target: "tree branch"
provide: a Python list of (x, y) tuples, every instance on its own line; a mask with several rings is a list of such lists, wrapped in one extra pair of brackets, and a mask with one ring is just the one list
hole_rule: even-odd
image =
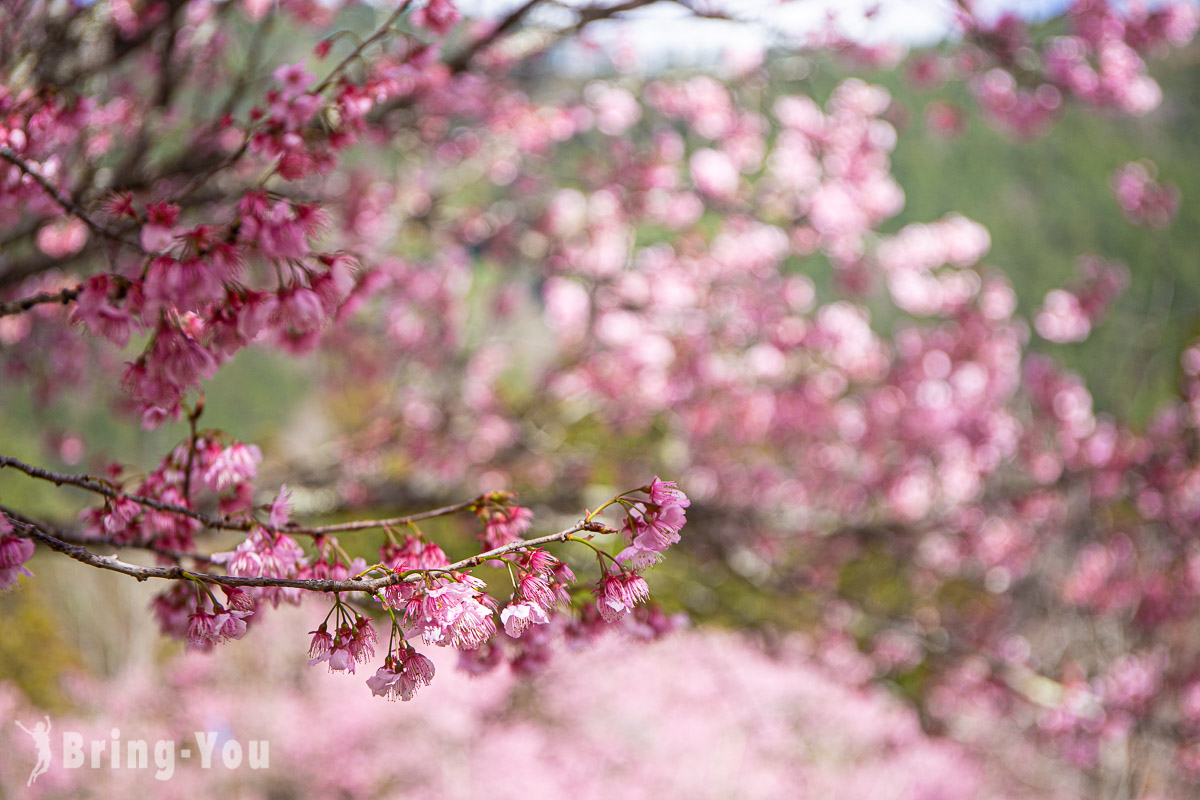
[(422, 512), (390, 518), (361, 520), (312, 527), (289, 524), (278, 528), (253, 519), (239, 520), (211, 516), (190, 508), (170, 504), (120, 490), (106, 481), (87, 475), (54, 472), (22, 462), (15, 458), (0, 455), (0, 469), (12, 467), (34, 478), (47, 481), (59, 486), (70, 485), (112, 499), (124, 499), (155, 510), (179, 514), (197, 520), (210, 529), (244, 531), (257, 527), (278, 532), (316, 536), (336, 532), (357, 531), (388, 527), (399, 527), (418, 521), (447, 515), (468, 509), (484, 500), (488, 495)]
[(468, 69), (473, 58), (496, 41), (502, 36), (521, 22), (524, 17), (543, 0), (527, 0), (527, 2), (515, 9), (488, 33), (472, 43), (446, 64), (453, 73), (459, 73)]
[(90, 217), (71, 199), (65, 195), (7, 146), (0, 146), (0, 157), (10, 163), (41, 186), (65, 211), (81, 220), (97, 235), (131, 247), (140, 252), (145, 252), (140, 243), (126, 238), (102, 226)]
[(415, 580), (422, 576), (453, 573), (473, 568), (487, 560), (532, 547), (567, 541), (580, 532), (614, 532), (602, 523), (581, 521), (559, 532), (528, 540), (518, 540), (440, 568), (411, 570), (396, 572), (374, 579), (354, 578), (345, 580), (250, 577), (229, 576), (188, 570), (178, 566), (166, 567), (146, 567), (123, 561), (116, 556), (101, 556), (82, 546), (70, 543), (46, 532), (41, 525), (9, 517), (16, 534), (40, 543), (75, 560), (93, 567), (123, 574), (142, 582), (149, 579), (192, 580), (232, 588), (290, 588), (322, 593), (352, 592), (374, 594), (384, 588)]
[(68, 305), (76, 299), (81, 286), (77, 286), (54, 293), (39, 293), (19, 300), (8, 302), (0, 302), (0, 317), (22, 313), (42, 304), (55, 304)]
[(265, 40), (275, 18), (275, 9), (271, 8), (255, 28), (250, 40), (246, 57), (243, 68), (239, 73), (229, 94), (222, 106), (218, 118), (232, 114), (258, 68), (259, 60), (264, 48)]
[(136, 549), (143, 550), (178, 561), (185, 559), (189, 559), (199, 563), (211, 563), (212, 559), (210, 555), (204, 553), (180, 551), (162, 547), (149, 543), (141, 542), (119, 543), (101, 538), (87, 537), (75, 532), (55, 527), (45, 523), (31, 519), (8, 507), (0, 506), (0, 512), (12, 521), (35, 527), (65, 543), (93, 547), (102, 545), (125, 549)]
[(368, 46), (384, 37), (391, 27), (407, 9), (411, 4), (412, 0), (404, 0), (380, 27), (369, 37), (362, 42), (334, 68), (318, 86), (312, 90), (312, 94), (318, 94), (328, 87), (352, 61), (359, 57)]
[(302, 527), (285, 527), (286, 532), (298, 532), (313, 535), (320, 535), (337, 532), (355, 531), (387, 527), (402, 527), (414, 522), (448, 515), (469, 509), (481, 501), (486, 495), (477, 498), (410, 515), (383, 519), (361, 520), (320, 526)]
[[(0, 469), (11, 467), (23, 472), (31, 477), (51, 482), (58, 486), (71, 485), (111, 499), (126, 499), (146, 507), (161, 511), (183, 515), (199, 521), (208, 528), (217, 529), (248, 531), (258, 523), (252, 520), (236, 521), (210, 516), (189, 508), (166, 503), (126, 492), (116, 488), (107, 482), (91, 476), (52, 472), (36, 466), (26, 464), (14, 458), (0, 455)], [(268, 524), (261, 527), (272, 529)]]

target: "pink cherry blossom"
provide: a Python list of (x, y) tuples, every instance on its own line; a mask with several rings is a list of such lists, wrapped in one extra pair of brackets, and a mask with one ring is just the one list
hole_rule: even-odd
[(510, 506), (488, 510), (481, 510), (481, 515), (486, 515), (482, 540), (488, 549), (497, 548), (516, 540), (531, 527), (533, 516), (532, 512), (527, 508), (519, 506)]
[(434, 676), (435, 670), (433, 663), (406, 644), (398, 654), (389, 655), (385, 663), (367, 682), (373, 695), (385, 697), (393, 701), (398, 698), (404, 701), (412, 700), (419, 688), (429, 684)]
[(279, 529), (285, 527), (290, 519), (292, 511), (291, 500), (292, 493), (287, 489), (286, 485), (281, 485), (279, 492), (270, 505), (269, 514), (269, 523), (272, 528)]
[(537, 603), (527, 600), (519, 603), (511, 603), (501, 610), (500, 618), (505, 631), (511, 638), (519, 638), (530, 625), (543, 625), (549, 623), (549, 618), (544, 608)]
[(718, 151), (706, 148), (693, 153), (689, 161), (692, 176), (698, 189), (703, 193), (718, 199), (730, 199), (736, 194), (739, 180), (737, 168), (728, 156)]
[(283, 86), (283, 97), (288, 100), (297, 97), (305, 92), (315, 79), (314, 75), (305, 71), (304, 61), (290, 65), (282, 65), (276, 68), (272, 75), (276, 82)]
[(205, 472), (204, 481), (214, 491), (221, 492), (251, 480), (257, 475), (258, 466), (262, 460), (262, 453), (258, 446), (235, 442), (220, 452), (213, 460)]
[(412, 22), (419, 26), (427, 28), (439, 36), (444, 36), (454, 27), (461, 18), (461, 14), (451, 0), (429, 0), (426, 4), (412, 13)]
[(604, 576), (594, 589), (597, 600), (597, 608), (605, 622), (612, 623), (620, 619), (633, 610), (634, 606), (644, 602), (649, 594), (649, 588), (642, 577), (635, 573), (611, 573)]
[(17, 536), (12, 533), (12, 527), (6, 518), (0, 515), (0, 591), (6, 591), (16, 586), (18, 576), (34, 577), (32, 573), (24, 565), (33, 555), (35, 548), (34, 544), (31, 540)]
[(1128, 220), (1135, 224), (1156, 228), (1167, 227), (1175, 217), (1179, 202), (1179, 189), (1171, 184), (1158, 184), (1153, 177), (1155, 169), (1153, 164), (1148, 162), (1134, 162), (1123, 165), (1113, 174), (1110, 183), (1118, 204)]
[(72, 255), (80, 251), (86, 243), (88, 238), (88, 229), (83, 222), (75, 218), (68, 218), (43, 226), (38, 232), (36, 240), (38, 248), (49, 257), (60, 259)]
[(404, 617), (420, 633), (426, 644), (447, 645), (466, 650), (476, 649), (496, 632), (490, 598), (483, 594), (484, 583), (475, 577), (467, 576), (460, 580), (441, 578), (434, 579), (429, 588), (417, 589), (407, 603)]

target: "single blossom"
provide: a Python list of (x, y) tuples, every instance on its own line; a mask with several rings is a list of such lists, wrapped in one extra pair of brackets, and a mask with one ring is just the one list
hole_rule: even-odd
[(283, 86), (283, 98), (292, 99), (304, 93), (315, 79), (315, 75), (307, 72), (304, 67), (304, 61), (289, 65), (282, 65), (274, 70), (272, 74), (275, 81)]
[(406, 643), (398, 653), (389, 655), (384, 664), (367, 682), (374, 696), (382, 696), (392, 701), (398, 698), (404, 701), (412, 700), (420, 686), (428, 685), (434, 676), (434, 665), (429, 659), (417, 652)]
[(178, 219), (180, 209), (177, 205), (160, 202), (152, 204), (146, 209), (146, 221), (141, 230), (140, 241), (144, 249), (148, 252), (160, 252), (167, 249), (172, 244), (174, 237), (173, 229)]
[(610, 623), (614, 622), (633, 610), (634, 606), (645, 602), (649, 595), (649, 587), (641, 576), (633, 572), (607, 573), (597, 585), (593, 591), (597, 598), (597, 607), (603, 620)]
[(690, 501), (675, 481), (663, 481), (655, 476), (648, 488), (647, 493), (652, 504), (663, 506), (673, 505), (685, 509), (691, 505)]
[(272, 528), (279, 529), (284, 527), (290, 520), (292, 510), (291, 499), (292, 493), (287, 489), (286, 485), (281, 485), (280, 489), (278, 494), (271, 504), (269, 512), (269, 523)]
[(461, 18), (461, 14), (451, 0), (428, 0), (427, 4), (413, 12), (411, 19), (414, 25), (426, 28), (440, 36), (447, 34)]
[(0, 515), (0, 592), (13, 588), (17, 583), (18, 576), (33, 577), (33, 573), (28, 570), (24, 565), (33, 555), (35, 548), (33, 541), (27, 538), (19, 537), (12, 533), (13, 527), (4, 516)]
[(501, 611), (501, 621), (507, 634), (513, 638), (519, 638), (530, 625), (539, 625), (548, 624), (550, 620), (544, 608), (537, 603), (528, 600), (520, 603), (511, 603)]
[(315, 632), (310, 647), (310, 666), (327, 662), (330, 671), (344, 671), (354, 674), (356, 664), (368, 662), (374, 655), (374, 645), (377, 641), (377, 636), (369, 620), (364, 617), (359, 617), (354, 624), (344, 623), (338, 627), (336, 634), (330, 635), (324, 622)]

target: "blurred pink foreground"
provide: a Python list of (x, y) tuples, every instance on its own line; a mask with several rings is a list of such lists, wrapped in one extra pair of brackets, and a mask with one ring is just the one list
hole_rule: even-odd
[[(874, 798), (922, 800), (1076, 795), (1067, 781), (1054, 788), (1039, 777), (1035, 758), (1009, 739), (1000, 758), (1021, 770), (1022, 784), (1011, 785), (1002, 763), (990, 764), (957, 744), (924, 736), (914, 713), (880, 689), (851, 686), (834, 676), (866, 675), (854, 663), (814, 660), (802, 639), (790, 639), (768, 653), (742, 636), (685, 630), (657, 643), (629, 648), (610, 636), (584, 657), (563, 652), (534, 685), (505, 672), (474, 678), (457, 670), (447, 653), (435, 651), (439, 677), (413, 704), (380, 703), (358, 677), (335, 676), (304, 665), (304, 639), (280, 634), (306, 622), (282, 612), (262, 626), (254, 645), (178, 656), (155, 669), (132, 669), (105, 684), (78, 678), (67, 688), (77, 712), (52, 716), (53, 763), (29, 790), (23, 787), (37, 757), (32, 742), (13, 724), (0, 725), (0, 795), (37, 797), (133, 797), (136, 790), (160, 797), (313, 797), (529, 798), (568, 795), (572, 798)], [(195, 749), (195, 731), (217, 732), (216, 754), (227, 740), (269, 742), (268, 769), (226, 768), (217, 755), (207, 770), (195, 758), (176, 758), (170, 779), (157, 780), (153, 750), (158, 739)], [(118, 729), (122, 768), (112, 769), (106, 749), (99, 768), (63, 768), (62, 732), (109, 744)], [(0, 684), (0, 718), (31, 723), (43, 716), (7, 684)], [(150, 741), (150, 767), (130, 770), (124, 760), (129, 740)]]

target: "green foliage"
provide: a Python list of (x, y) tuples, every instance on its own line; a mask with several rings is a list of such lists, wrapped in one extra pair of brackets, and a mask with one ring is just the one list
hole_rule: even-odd
[[(972, 113), (964, 135), (947, 141), (929, 133), (921, 116), (926, 103), (935, 98), (970, 107), (964, 87), (954, 86), (922, 95), (903, 85), (894, 73), (870, 76), (889, 87), (910, 115), (894, 154), (893, 172), (906, 193), (906, 207), (893, 225), (934, 220), (954, 210), (985, 225), (992, 235), (992, 250), (984, 262), (1007, 274), (1018, 296), (1020, 313), (1030, 316), (1048, 290), (1076, 280), (1075, 258), (1087, 252), (1124, 263), (1130, 270), (1130, 286), (1107, 319), (1084, 344), (1053, 347), (1056, 357), (1085, 376), (1099, 410), (1142, 421), (1175, 390), (1179, 353), (1200, 331), (1200, 241), (1195, 232), (1200, 219), (1200, 154), (1195, 145), (1200, 119), (1200, 48), (1194, 47), (1153, 68), (1164, 89), (1164, 105), (1142, 119), (1108, 118), (1072, 106), (1050, 134), (1035, 142), (1013, 142)], [(1125, 222), (1109, 187), (1109, 178), (1120, 165), (1146, 157), (1156, 163), (1160, 180), (1177, 185), (1183, 196), (1177, 221), (1166, 231), (1148, 231)], [(1034, 336), (1034, 349), (1046, 349)]]

